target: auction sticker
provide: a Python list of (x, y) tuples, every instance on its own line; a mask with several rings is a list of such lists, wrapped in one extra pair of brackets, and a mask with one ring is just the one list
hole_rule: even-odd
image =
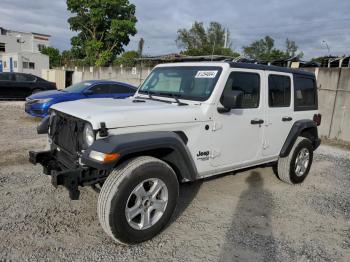
[(195, 77), (196, 78), (215, 78), (215, 75), (216, 77), (218, 71), (198, 71)]

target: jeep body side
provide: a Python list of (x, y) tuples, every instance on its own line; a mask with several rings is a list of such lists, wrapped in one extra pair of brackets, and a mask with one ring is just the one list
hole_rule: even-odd
[(63, 103), (53, 106), (50, 118), (45, 119), (39, 128), (40, 133), (48, 132), (51, 142), (51, 151), (30, 152), (31, 163), (44, 165), (44, 173), (51, 175), (55, 186), (62, 185), (69, 189), (72, 200), (79, 197), (79, 186), (100, 184), (102, 188), (99, 198), (98, 213), (101, 224), (107, 233), (117, 241), (124, 243), (135, 243), (149, 239), (159, 232), (169, 220), (177, 200), (179, 182), (189, 181), (249, 167), (271, 164), (281, 180), (293, 184), (302, 183), (310, 170), (313, 151), (321, 144), (316, 130), (321, 118), (318, 113), (316, 80), (313, 74), (297, 70), (268, 66), (224, 62), (186, 63), (165, 64), (157, 66), (132, 98), (123, 100), (109, 99), (95, 99)]

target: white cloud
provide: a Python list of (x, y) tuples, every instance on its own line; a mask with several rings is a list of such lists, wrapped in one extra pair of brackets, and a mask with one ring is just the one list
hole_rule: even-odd
[[(327, 0), (296, 0), (292, 1), (270, 0), (263, 1), (259, 0), (240, 1), (236, 0), (231, 1), (223, 0), (179, 0), (175, 1), (165, 0), (131, 0), (132, 3), (136, 4), (138, 21), (137, 25), (138, 33), (131, 41), (127, 49), (135, 49), (140, 36), (145, 39), (145, 52), (151, 54), (161, 54), (179, 51), (175, 42), (177, 29), (185, 27), (189, 28), (194, 21), (202, 21), (207, 24), (211, 21), (217, 21), (230, 29), (233, 46), (240, 52), (241, 47), (258, 38), (269, 35), (275, 38), (277, 46), (282, 47), (286, 37), (296, 41), (307, 58), (314, 56), (327, 54), (327, 50), (321, 40), (327, 40), (333, 54), (350, 54), (350, 16), (348, 12), (350, 8), (350, 0), (339, 0), (335, 3)], [(70, 47), (70, 38), (75, 34), (69, 30), (68, 18), (70, 14), (67, 10), (65, 0), (1, 0), (0, 17), (0, 26), (10, 29), (45, 33), (52, 35), (52, 45), (62, 50)]]

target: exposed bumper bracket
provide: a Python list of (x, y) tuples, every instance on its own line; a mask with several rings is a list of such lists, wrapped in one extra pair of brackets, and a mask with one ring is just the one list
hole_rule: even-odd
[(44, 174), (50, 175), (52, 179), (51, 182), (56, 188), (61, 185), (68, 189), (70, 198), (73, 200), (79, 200), (80, 192), (78, 188), (84, 170), (83, 168), (69, 169), (62, 171), (59, 167), (51, 151), (45, 151), (37, 152), (29, 151), (29, 161), (35, 165), (40, 163), (43, 167)]

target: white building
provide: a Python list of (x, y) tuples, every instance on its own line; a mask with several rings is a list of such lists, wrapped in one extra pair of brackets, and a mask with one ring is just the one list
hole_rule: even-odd
[(43, 48), (50, 46), (49, 35), (34, 33), (28, 33), (16, 31), (8, 30), (0, 27), (0, 72), (17, 72), (30, 73), (39, 76), (41, 76), (43, 69), (49, 69), (49, 57), (40, 53)]

